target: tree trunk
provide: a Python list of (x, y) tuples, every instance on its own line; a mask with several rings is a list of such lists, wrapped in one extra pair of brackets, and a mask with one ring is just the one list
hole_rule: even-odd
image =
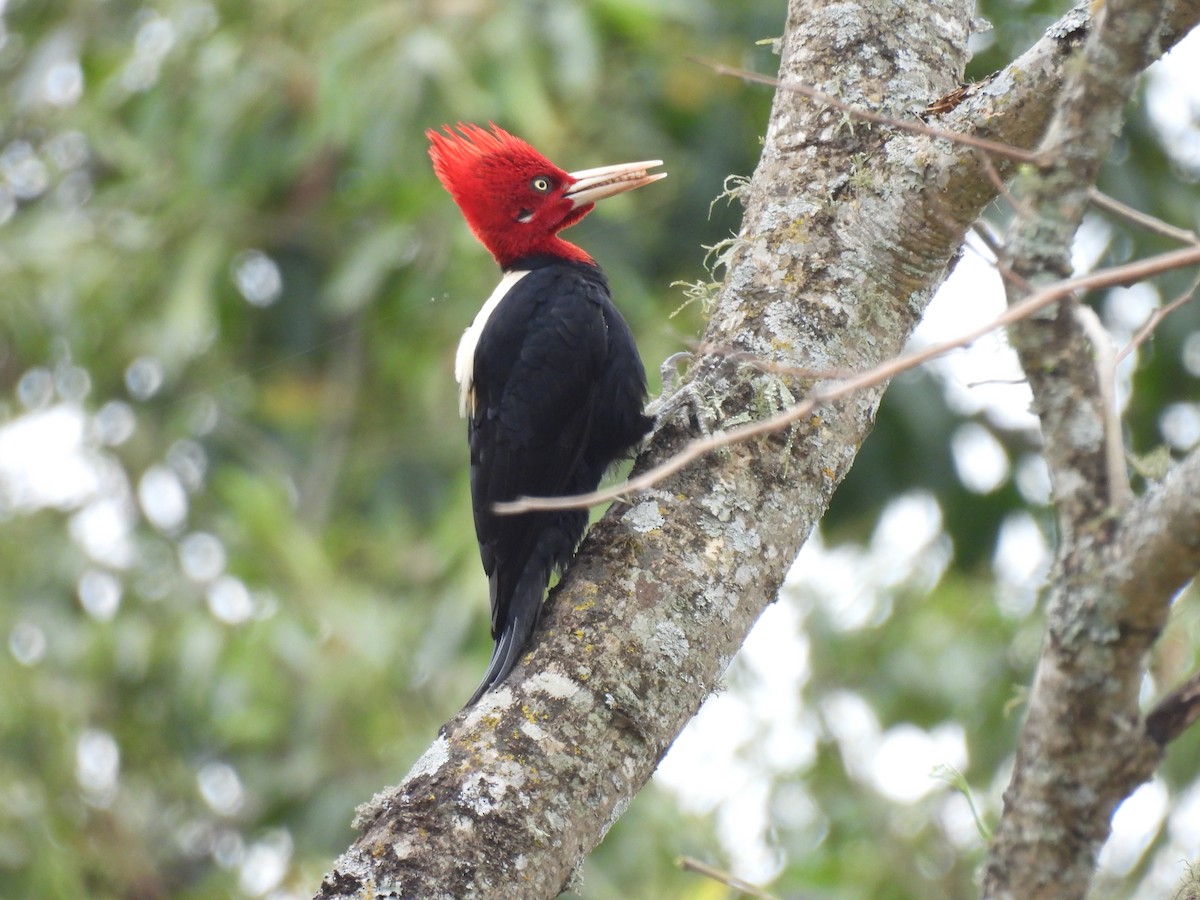
[[(663, 754), (711, 691), (783, 578), (869, 433), (883, 387), (823, 407), (787, 432), (762, 437), (705, 457), (657, 486), (616, 504), (596, 526), (549, 602), (527, 656), (502, 687), (451, 720), (401, 784), (380, 793), (358, 813), (363, 834), (323, 881), (318, 897), (554, 897), (653, 772)], [(909, 122), (962, 82), (973, 4), (967, 0), (923, 0), (886, 4), (791, 1), (782, 42), (780, 79), (759, 165), (744, 195), (746, 214), (699, 354), (683, 381), (692, 408), (664, 419), (637, 465), (641, 471), (679, 451), (698, 431), (766, 417), (816, 383), (768, 372), (745, 359), (810, 370), (862, 370), (897, 356), (959, 251), (965, 232), (997, 193), (995, 171), (1007, 172), (1004, 161), (942, 139), (859, 122), (785, 88), (789, 82), (809, 84), (859, 106)], [(1080, 4), (1011, 68), (978, 86), (941, 119), (940, 126), (1035, 147), (1055, 110), (1067, 58), (1089, 34), (1088, 4)], [(1162, 491), (1144, 501), (1121, 535), (1129, 550), (1162, 541), (1164, 529), (1197, 513), (1169, 481)], [(1168, 47), (1200, 18), (1200, 1), (1178, 4), (1160, 34)], [(1009, 863), (999, 843), (988, 873), (1003, 871)], [(1183, 555), (1194, 571), (1198, 549), (1193, 542)], [(1103, 836), (1089, 825), (1088, 847)]]

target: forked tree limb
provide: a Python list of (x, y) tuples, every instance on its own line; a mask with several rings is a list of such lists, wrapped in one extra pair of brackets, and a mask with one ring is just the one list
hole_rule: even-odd
[[(1012, 340), (1034, 397), (1058, 524), (1057, 558), (1047, 590), (1047, 633), (999, 823), (993, 835), (983, 886), (988, 900), (1068, 900), (1085, 896), (1116, 805), (1153, 772), (1161, 752), (1140, 723), (1137, 699), (1145, 668), (1145, 655), (1159, 633), (1177, 585), (1163, 594), (1135, 596), (1116, 589), (1114, 565), (1128, 567), (1133, 561), (1114, 558), (1115, 538), (1132, 505), (1114, 391), (1116, 353), (1093, 311), (1071, 299), (1042, 315), (1025, 318), (1012, 329)], [(1072, 64), (1038, 153), (1051, 162), (1022, 172), (1013, 191), (1021, 203), (1004, 247), (1005, 263), (1029, 286), (1055, 282), (1070, 270), (1070, 248), (1141, 71), (1156, 57), (1167, 0), (1108, 0), (1096, 7), (1098, 19)], [(1022, 303), (1027, 289), (1006, 281), (1010, 304)], [(1141, 627), (1129, 628), (1134, 607), (1142, 613)]]
[[(336, 862), (318, 897), (554, 897), (652, 773), (662, 755), (713, 688), (764, 607), (773, 600), (796, 554), (871, 429), (882, 386), (839, 400), (796, 428), (791, 440), (768, 436), (698, 460), (630, 507), (613, 508), (592, 532), (548, 604), (529, 651), (507, 682), (452, 719), (405, 779), (360, 809), (362, 835)], [(749, 188), (745, 219), (703, 342), (784, 365), (823, 370), (868, 368), (898, 356), (974, 220), (997, 191), (974, 152), (923, 136), (847, 126), (842, 114), (781, 90), (775, 97), (761, 161)], [(827, 87), (845, 100), (899, 117), (955, 90), (961, 79), (973, 6), (971, 0), (925, 0), (883, 5), (791, 0), (782, 42), (781, 78)], [(1087, 31), (1086, 15), (1075, 14), (1020, 78), (999, 76), (940, 122), (1026, 148), (1036, 145), (1062, 81), (1066, 54)], [(719, 421), (753, 409), (770, 374), (741, 371), (714, 359), (691, 372)], [(639, 471), (669, 457), (695, 436), (678, 422), (660, 430), (638, 464)]]

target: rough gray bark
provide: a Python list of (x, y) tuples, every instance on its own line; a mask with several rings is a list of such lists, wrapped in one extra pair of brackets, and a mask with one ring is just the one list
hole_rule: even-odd
[[(1112, 389), (1113, 368), (1107, 339), (1091, 311), (1069, 299), (1013, 328), (1013, 340), (1035, 399), (1059, 525), (1058, 557), (1049, 592), (1047, 633), (1001, 821), (995, 833), (984, 881), (985, 898), (1071, 898), (1085, 895), (1116, 806), (1140, 783), (1152, 777), (1163, 747), (1150, 737), (1139, 713), (1138, 694), (1145, 671), (1145, 656), (1164, 624), (1171, 598), (1196, 571), (1196, 554), (1176, 554), (1172, 574), (1151, 594), (1129, 570), (1145, 566), (1145, 545), (1123, 539), (1126, 527), (1145, 524), (1145, 506), (1161, 502), (1161, 491), (1134, 505), (1128, 485)], [(1009, 268), (1017, 277), (1007, 283), (1011, 302), (1018, 302), (1030, 287), (1052, 282), (1069, 274), (1070, 245), (1086, 210), (1088, 194), (1118, 129), (1139, 73), (1156, 57), (1164, 3), (1108, 0), (1067, 82), (1040, 148), (1051, 164), (1025, 174), (1016, 187), (1018, 220), (1007, 242)], [(1195, 456), (1175, 473), (1183, 491), (1197, 464)], [(1193, 488), (1191, 520), (1200, 504)]]
[[(712, 689), (781, 580), (872, 426), (881, 388), (832, 405), (789, 433), (763, 438), (705, 458), (657, 487), (614, 507), (592, 531), (548, 607), (527, 655), (504, 686), (452, 720), (400, 785), (382, 792), (359, 812), (362, 835), (324, 880), (319, 897), (553, 897), (651, 774), (664, 752)], [(738, 363), (728, 350), (807, 369), (862, 369), (897, 355), (946, 272), (966, 230), (997, 191), (976, 153), (942, 141), (856, 124), (783, 88), (776, 95), (761, 161), (746, 194), (746, 216), (704, 342), (723, 351), (697, 360), (686, 377), (710, 425), (769, 414), (783, 395), (778, 377)], [(855, 103), (905, 119), (955, 88), (962, 76), (972, 3), (966, 0), (923, 0), (901, 4), (843, 3), (791, 0), (782, 44), (781, 79), (807, 83)], [(1087, 34), (1087, 17), (1078, 12), (1037, 47), (1021, 81), (1006, 73), (976, 91), (944, 121), (1024, 146), (1035, 144), (1051, 114), (1066, 56)], [(637, 465), (643, 469), (677, 451), (695, 434), (695, 424), (682, 414), (664, 422)], [(1154, 543), (1159, 530), (1147, 525), (1144, 541)]]

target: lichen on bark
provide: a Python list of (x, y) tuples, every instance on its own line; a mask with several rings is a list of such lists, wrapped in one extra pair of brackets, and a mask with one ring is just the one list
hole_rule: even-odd
[[(447, 723), (437, 741), (403, 782), (377, 796), (358, 817), (365, 831), (322, 884), (320, 897), (552, 897), (569, 884), (577, 867), (652, 773), (671, 743), (710, 692), (782, 580), (872, 426), (882, 387), (833, 403), (795, 428), (704, 457), (628, 504), (617, 503), (594, 528), (549, 601), (528, 652), (505, 684)], [(968, 0), (879, 4), (837, 4), (792, 0), (781, 45), (780, 79), (760, 163), (743, 195), (747, 205), (742, 231), (727, 253), (727, 271), (697, 358), (683, 379), (703, 404), (706, 428), (764, 414), (777, 375), (738, 363), (735, 350), (768, 362), (811, 370), (860, 369), (898, 354), (957, 252), (964, 233), (997, 191), (977, 152), (938, 140), (860, 124), (786, 89), (787, 82), (803, 82), (897, 118), (910, 117), (960, 85), (973, 6)], [(942, 126), (989, 133), (1021, 146), (1033, 145), (1050, 116), (1066, 53), (1087, 31), (1084, 6), (1020, 62), (1024, 66), (995, 78), (944, 118)], [(664, 460), (696, 436), (702, 424), (685, 407), (658, 427), (635, 472)], [(813, 389), (812, 379), (784, 381), (792, 393)]]

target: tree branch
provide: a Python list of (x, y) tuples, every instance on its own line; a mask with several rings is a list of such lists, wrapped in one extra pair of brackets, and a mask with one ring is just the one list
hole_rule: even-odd
[[(1059, 555), (1050, 590), (1048, 632), (1001, 820), (994, 834), (984, 880), (985, 898), (1071, 898), (1085, 895), (1115, 807), (1153, 768), (1159, 756), (1138, 723), (1137, 695), (1145, 653), (1161, 627), (1170, 596), (1155, 596), (1143, 610), (1142, 628), (1127, 629), (1126, 608), (1135, 599), (1116, 590), (1112, 578), (1100, 577), (1115, 526), (1131, 501), (1112, 385), (1116, 366), (1110, 340), (1092, 310), (1065, 299), (1051, 314), (1024, 319), (1012, 329), (1013, 342), (1034, 395), (1059, 522)], [(1016, 189), (1022, 211), (1007, 242), (1010, 269), (1032, 286), (1059, 279), (1069, 268), (1070, 245), (1089, 202), (1090, 191), (1118, 127), (1139, 73), (1154, 58), (1166, 3), (1107, 0), (1067, 81), (1039, 151), (1053, 162), (1039, 171), (1025, 170)], [(1025, 292), (1016, 279), (1006, 281), (1010, 304), (1019, 303)]]
[(1153, 232), (1181, 243), (1190, 244), (1200, 243), (1200, 239), (1195, 232), (1174, 226), (1169, 223), (1127, 205), (1103, 193), (1093, 186), (1089, 192), (1090, 201), (1097, 207)]
[(1200, 673), (1195, 673), (1159, 703), (1146, 717), (1145, 729), (1148, 737), (1162, 747), (1178, 737), (1200, 719)]
[[(770, 365), (753, 358), (741, 360), (772, 373), (827, 380), (829, 384), (813, 388), (807, 400), (770, 417), (692, 440), (682, 449), (654, 467), (620, 483), (585, 494), (555, 497), (521, 497), (492, 506), (497, 513), (511, 515), (534, 511), (584, 508), (619, 499), (628, 499), (637, 492), (648, 490), (711, 452), (788, 428), (826, 405), (866, 389), (885, 385), (894, 377), (956, 349), (963, 348), (995, 330), (1021, 322), (1079, 291), (1136, 283), (1162, 273), (1200, 264), (1200, 247), (1179, 250), (1053, 283), (1014, 303), (992, 321), (952, 338), (886, 361), (866, 371), (842, 373)], [(1190, 292), (1162, 309), (1157, 321), (1190, 297)], [(1138, 336), (1142, 341), (1149, 332), (1148, 328)]]
[(1171, 469), (1161, 483), (1155, 485), (1121, 518), (1107, 567), (1111, 574), (1114, 591), (1125, 601), (1120, 613), (1120, 628), (1155, 636), (1161, 626), (1166, 607), (1181, 588), (1200, 571), (1200, 449), (1196, 449)]
[(1130, 340), (1128, 344), (1117, 353), (1115, 360), (1118, 364), (1149, 338), (1165, 318), (1173, 312), (1192, 300), (1200, 286), (1200, 273), (1189, 284), (1187, 288), (1165, 306), (1157, 309), (1153, 312)]
[(817, 89), (807, 84), (789, 81), (783, 82), (776, 78), (703, 58), (695, 58), (697, 62), (710, 68), (718, 74), (735, 77), (747, 82), (760, 84), (796, 93), (819, 104), (844, 112), (852, 119), (886, 126), (891, 129), (944, 140), (1015, 162), (1027, 163), (1039, 166), (1049, 161), (1039, 154), (1008, 144), (972, 135), (934, 127), (921, 122), (882, 114), (845, 102), (836, 96)]
[[(792, 440), (766, 436), (687, 466), (631, 508), (612, 509), (593, 529), (548, 604), (528, 652), (505, 684), (451, 720), (402, 783), (381, 793), (359, 812), (363, 836), (338, 860), (319, 891), (320, 897), (413, 896), (553, 897), (651, 774), (664, 752), (710, 692), (760, 613), (775, 595), (802, 544), (871, 428), (882, 389), (876, 386), (829, 405), (818, 419), (798, 423)], [(747, 201), (746, 216), (703, 342), (789, 367), (866, 370), (898, 355), (969, 227), (996, 191), (980, 167), (961, 165), (976, 154), (929, 138), (847, 126), (836, 110), (820, 109), (791, 92), (779, 90)], [(968, 0), (931, 0), (887, 7), (791, 0), (782, 42), (781, 79), (834, 87), (844, 100), (898, 117), (951, 92), (961, 79), (973, 6)], [(687, 376), (720, 419), (752, 409), (766, 374), (726, 365), (717, 357), (701, 360)], [(1042, 60), (1048, 81), (1009, 79), (1014, 99), (987, 122), (1047, 117), (1064, 58), (1061, 51)], [(675, 420), (658, 431), (634, 474), (678, 452), (695, 435)], [(847, 46), (857, 47), (870, 68), (849, 68)]]

